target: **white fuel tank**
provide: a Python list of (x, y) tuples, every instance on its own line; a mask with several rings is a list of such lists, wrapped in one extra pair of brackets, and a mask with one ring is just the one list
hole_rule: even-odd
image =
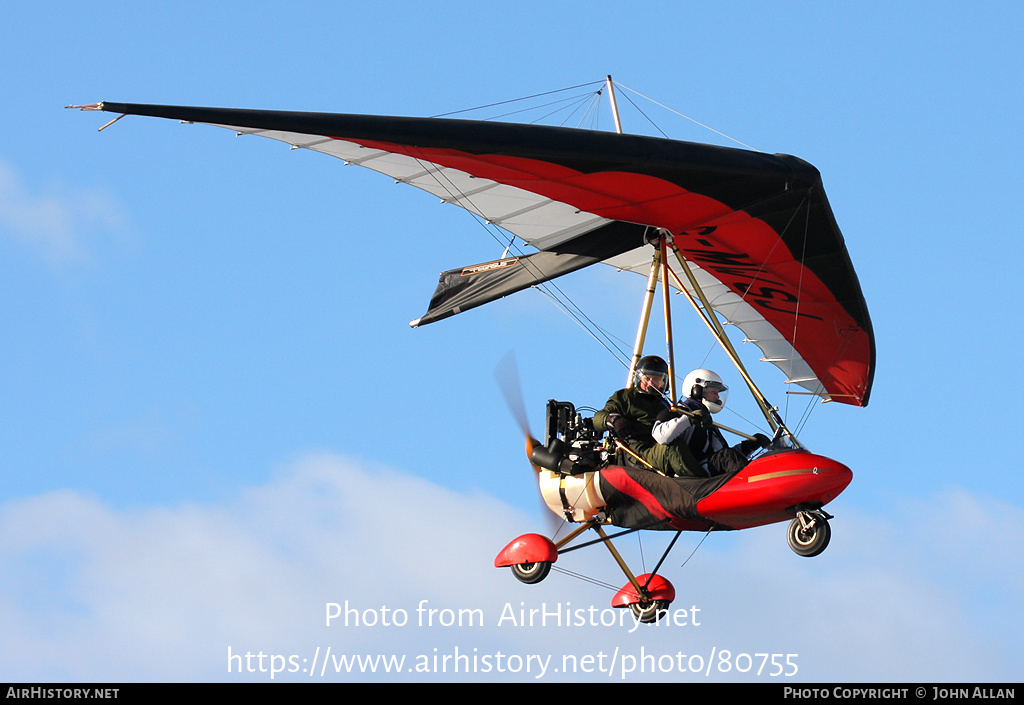
[(540, 470), (539, 475), (539, 485), (545, 503), (557, 516), (565, 518), (566, 514), (564, 509), (562, 496), (563, 492), (574, 522), (581, 523), (588, 520), (599, 512), (606, 503), (600, 491), (599, 472), (588, 472), (580, 475), (566, 476), (547, 470)]

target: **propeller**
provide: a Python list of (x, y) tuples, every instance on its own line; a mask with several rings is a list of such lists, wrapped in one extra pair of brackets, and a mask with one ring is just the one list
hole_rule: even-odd
[[(534, 448), (543, 445), (529, 431), (519, 374), (514, 352), (510, 350), (499, 362), (495, 369), (495, 375), (507, 405), (525, 438), (525, 447), (527, 458), (530, 459)], [(542, 470), (531, 462), (531, 465), (538, 474)]]
[[(510, 351), (504, 355), (495, 368), (495, 376), (509, 410), (515, 419), (525, 439), (525, 447), (527, 458), (531, 459), (532, 453), (535, 448), (544, 446), (542, 442), (530, 434), (520, 380), (514, 351)], [(541, 513), (545, 520), (549, 535), (554, 536), (564, 522), (553, 514), (539, 493), (539, 488), (535, 485), (541, 505)], [(536, 474), (534, 479), (543, 470), (531, 461), (530, 464)]]

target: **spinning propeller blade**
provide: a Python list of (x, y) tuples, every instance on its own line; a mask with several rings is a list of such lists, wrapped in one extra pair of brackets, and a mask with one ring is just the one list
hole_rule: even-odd
[[(518, 369), (513, 351), (509, 351), (499, 362), (495, 369), (495, 374), (506, 403), (525, 437), (525, 446), (527, 458), (529, 459), (535, 447), (543, 444), (531, 435), (528, 426)], [(540, 472), (540, 468), (530, 463), (536, 472)]]
[[(529, 460), (535, 447), (543, 446), (542, 442), (533, 437), (529, 431), (522, 391), (514, 351), (509, 351), (499, 362), (495, 369), (495, 375), (509, 410), (515, 418), (525, 439), (527, 457)], [(535, 485), (541, 505), (541, 514), (545, 519), (547, 533), (553, 537), (561, 527), (563, 522), (552, 513), (540, 494), (539, 488)], [(531, 459), (531, 466), (537, 476), (542, 472), (542, 468), (534, 464)]]

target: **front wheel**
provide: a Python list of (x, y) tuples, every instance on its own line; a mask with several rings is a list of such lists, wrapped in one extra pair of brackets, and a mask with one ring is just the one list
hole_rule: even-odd
[(546, 578), (550, 570), (552, 564), (548, 561), (540, 561), (538, 562), (515, 564), (511, 565), (511, 569), (514, 576), (520, 581), (527, 584), (533, 584), (538, 583)]
[(631, 603), (629, 607), (636, 620), (642, 623), (652, 623), (657, 622), (660, 618), (666, 614), (670, 604), (669, 600), (655, 600), (650, 602)]
[(818, 556), (829, 544), (831, 533), (830, 525), (823, 515), (809, 512), (797, 516), (788, 526), (787, 537), (790, 548), (799, 555), (806, 557)]

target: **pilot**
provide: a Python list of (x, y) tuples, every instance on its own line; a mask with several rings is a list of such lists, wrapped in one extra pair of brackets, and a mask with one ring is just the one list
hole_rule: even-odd
[(668, 445), (657, 443), (651, 433), (659, 414), (668, 410), (669, 406), (664, 396), (668, 388), (669, 365), (661, 358), (653, 355), (644, 357), (637, 363), (632, 386), (616, 392), (610, 397), (604, 408), (596, 413), (593, 419), (594, 428), (610, 431), (634, 453), (639, 456), (654, 469), (670, 476), (677, 475), (687, 476), (691, 475), (706, 476), (685, 443)]
[(683, 383), (683, 389), (688, 390), (689, 396), (678, 403), (676, 409), (664, 408), (658, 415), (652, 428), (652, 436), (659, 444), (671, 447), (685, 445), (701, 468), (699, 476), (715, 476), (740, 470), (749, 462), (748, 456), (758, 448), (767, 448), (771, 441), (763, 434), (757, 434), (751, 439), (745, 440), (733, 447), (729, 447), (722, 434), (712, 421), (712, 415), (721, 412), (725, 405), (729, 390), (717, 373), (706, 369), (698, 369), (689, 373)]

